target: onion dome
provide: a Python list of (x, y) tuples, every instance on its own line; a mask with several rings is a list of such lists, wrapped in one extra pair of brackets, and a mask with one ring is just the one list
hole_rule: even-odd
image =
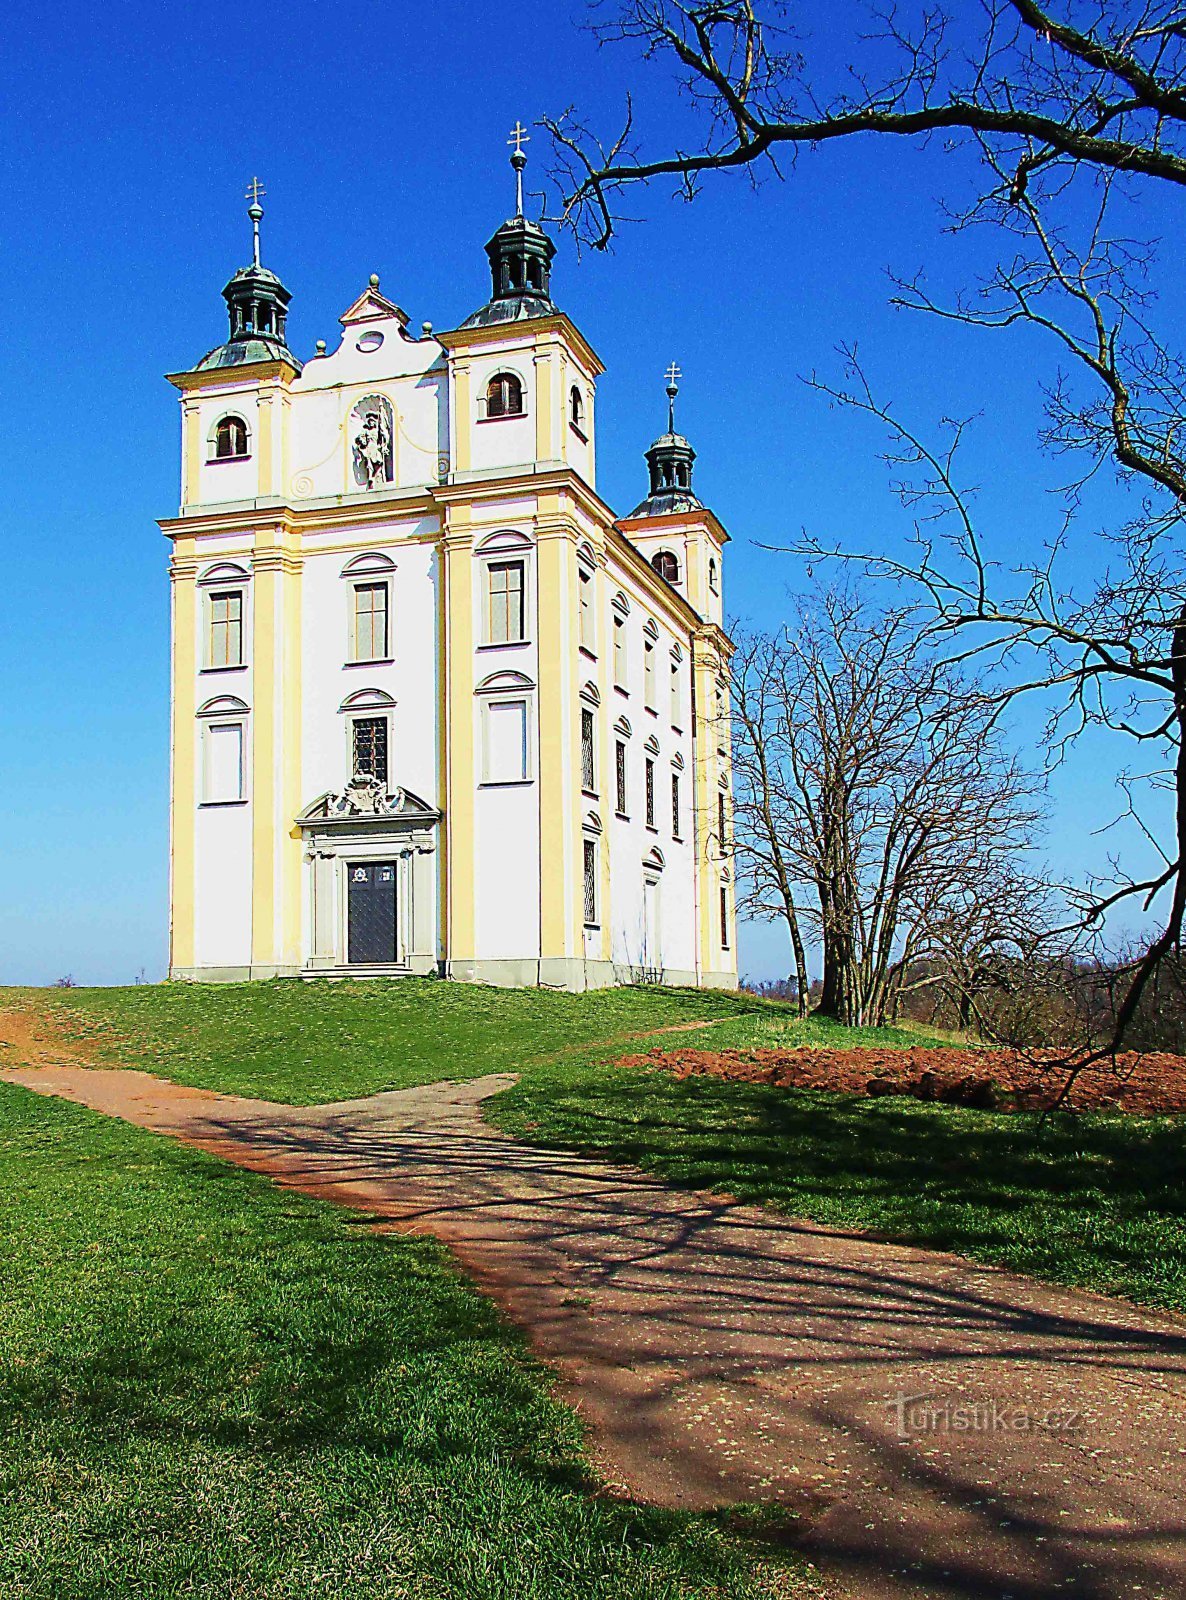
[(464, 328), (504, 323), (557, 314), (557, 308), (550, 298), (550, 270), (556, 247), (542, 227), (523, 216), (523, 171), (528, 161), (521, 145), (528, 140), (524, 129), (517, 123), (508, 142), (514, 145), (510, 160), (516, 175), (516, 214), (501, 225), (485, 246), (490, 266), (492, 282), (491, 300), (460, 324)]
[(655, 516), (698, 509), (702, 504), (692, 490), (692, 476), (695, 452), (689, 441), (674, 429), (674, 403), (678, 391), (679, 369), (673, 362), (668, 371), (667, 395), (669, 402), (668, 430), (655, 441), (645, 453), (649, 471), (650, 489), (645, 499), (629, 514), (633, 517)]
[(237, 271), (222, 290), (229, 314), (229, 337), (226, 343), (207, 353), (197, 364), (196, 370), (231, 367), (257, 362), (283, 360), (299, 371), (301, 366), (287, 345), (285, 334), (286, 318), (291, 295), (276, 274), (262, 266), (260, 260), (260, 222), (264, 214), (258, 200), (264, 192), (254, 178), (247, 196), (252, 202), (247, 211), (253, 225), (253, 264)]

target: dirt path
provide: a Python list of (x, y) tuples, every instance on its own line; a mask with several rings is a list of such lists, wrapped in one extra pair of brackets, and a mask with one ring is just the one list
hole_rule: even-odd
[(1180, 1600), (1186, 1585), (1186, 1323), (1089, 1294), (1058, 1291), (948, 1255), (890, 1245), (766, 1213), (720, 1196), (674, 1190), (636, 1171), (518, 1145), (483, 1123), (480, 1102), (513, 1081), (502, 1075), (303, 1109), (185, 1089), (138, 1072), (88, 1069), (30, 1038), (25, 1056), (59, 1063), (3, 1070), (3, 1077), (171, 1135), (292, 1186), (444, 1239), (561, 1373), (563, 1394), (590, 1422), (605, 1477), (638, 1497), (695, 1508), (744, 1499), (778, 1503), (798, 1517), (789, 1536), (834, 1575), (843, 1594), (901, 1600), (1067, 1596)]

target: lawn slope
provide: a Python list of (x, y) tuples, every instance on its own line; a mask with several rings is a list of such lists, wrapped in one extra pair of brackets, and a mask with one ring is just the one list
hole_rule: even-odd
[(179, 1594), (228, 1600), (516, 1600), (741, 1600), (815, 1592), (785, 1564), (762, 1561), (711, 1523), (623, 1506), (588, 1493), (576, 1419), (548, 1397), (542, 1375), (489, 1303), (470, 1288), (435, 1242), (373, 1231), (360, 1216), (281, 1191), (259, 1177), (85, 1110), (0, 1083), (0, 1593), (8, 1600), (175, 1600)]

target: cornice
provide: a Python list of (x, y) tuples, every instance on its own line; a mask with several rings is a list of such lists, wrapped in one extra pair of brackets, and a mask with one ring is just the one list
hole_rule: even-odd
[(281, 525), (291, 530), (315, 531), (322, 526), (335, 528), (391, 521), (395, 517), (422, 517), (433, 513), (437, 506), (429, 491), (404, 498), (369, 499), (365, 501), (303, 506), (281, 501), (262, 506), (245, 506), (239, 503), (224, 510), (206, 510), (158, 520), (158, 525), (166, 536), (172, 538), (189, 534), (205, 534), (253, 530), (261, 527)]
[(703, 526), (721, 547), (730, 540), (730, 535), (712, 511), (704, 506), (697, 510), (665, 513), (660, 515), (618, 518), (618, 526), (629, 532), (652, 530), (674, 530), (691, 526)]
[(595, 378), (606, 371), (602, 361), (565, 312), (559, 312), (548, 316), (458, 329), (435, 334), (440, 343), (450, 352), (509, 342), (513, 337), (524, 336), (531, 340), (545, 333), (563, 334)]
[(247, 363), (231, 368), (215, 368), (199, 371), (185, 371), (166, 375), (166, 381), (183, 393), (221, 388), (229, 389), (253, 385), (272, 378), (288, 385), (299, 375), (299, 369), (281, 359), (263, 362)]

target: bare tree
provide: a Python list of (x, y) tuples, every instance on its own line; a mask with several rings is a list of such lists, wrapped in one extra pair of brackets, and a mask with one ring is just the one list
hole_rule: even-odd
[(1041, 814), (1040, 783), (1022, 769), (998, 736), (998, 705), (944, 660), (908, 611), (876, 612), (849, 589), (833, 589), (801, 603), (782, 634), (743, 636), (735, 660), (735, 847), (750, 909), (787, 921), (801, 995), (807, 990), (803, 928), (820, 943), (824, 963), (819, 1012), (850, 1025), (881, 1024), (905, 985), (926, 981), (918, 971), (929, 962), (971, 961), (992, 942), (1020, 944), (1016, 896), (1002, 891), (1023, 877), (1018, 864), (1031, 845)]
[(640, 182), (671, 177), (690, 199), (706, 173), (734, 167), (777, 173), (779, 157), (862, 134), (916, 139), (932, 134), (970, 137), (995, 149), (1015, 198), (1027, 192), (1033, 177), (1070, 164), (1186, 185), (1186, 15), (1169, 0), (1092, 0), (1052, 7), (1029, 0), (991, 0), (950, 13), (927, 2), (888, 4), (883, 0), (835, 0), (824, 9), (830, 58), (847, 63), (839, 76), (798, 25), (804, 6), (770, 0), (624, 0), (620, 5), (593, 4), (594, 30), (603, 42), (621, 41), (674, 70), (678, 87), (698, 112), (701, 137), (696, 148), (649, 152), (640, 145), (630, 104), (616, 139), (600, 139), (573, 109), (542, 121), (553, 137), (566, 217), (589, 243), (604, 247), (616, 228), (622, 191)]
[[(623, 133), (606, 147), (571, 113), (550, 120), (566, 219), (585, 240), (604, 247), (613, 235), (622, 191), (640, 182), (673, 175), (688, 198), (713, 168), (776, 169), (777, 156), (858, 135), (932, 139), (946, 170), (979, 177), (974, 200), (951, 211), (953, 227), (989, 223), (1002, 247), (997, 269), (952, 305), (934, 303), (920, 278), (898, 283), (899, 306), (985, 328), (1036, 330), (1050, 341), (1054, 358), (1041, 445), (1073, 462), (1062, 530), (1028, 567), (1006, 574), (991, 558), (992, 541), (976, 521), (974, 495), (959, 480), (958, 451), (966, 424), (951, 423), (937, 440), (876, 395), (849, 350), (845, 379), (816, 387), (887, 428), (896, 489), (917, 518), (914, 549), (901, 559), (805, 541), (803, 549), (859, 561), (879, 577), (921, 585), (955, 660), (989, 662), (1012, 673), (1000, 696), (1037, 692), (1048, 696), (1051, 747), (1059, 757), (1085, 728), (1104, 728), (1130, 742), (1138, 757), (1122, 775), (1125, 819), (1155, 854), (1152, 868), (1131, 873), (1115, 855), (1095, 869), (1080, 900), (1081, 926), (1092, 929), (1119, 907), (1161, 908), (1163, 930), (1127, 965), (1110, 1047), (1120, 1043), (1162, 961), (1180, 948), (1186, 913), (1186, 581), (1182, 529), (1186, 492), (1186, 366), (1172, 338), (1155, 328), (1157, 248), (1128, 237), (1133, 202), (1164, 184), (1186, 184), (1186, 11), (1163, 0), (1063, 0), (1057, 10), (1028, 0), (991, 0), (951, 15), (925, 3), (842, 0), (827, 9), (832, 59), (852, 63), (838, 82), (809, 41), (789, 31), (801, 8), (750, 1), (629, 0), (610, 15), (598, 7), (600, 31), (673, 65), (700, 129), (698, 148), (650, 154), (639, 149), (629, 111)], [(1133, 489), (1131, 517), (1097, 535), (1096, 572), (1086, 583), (1065, 580), (1060, 560), (1088, 483), (1103, 468)]]

